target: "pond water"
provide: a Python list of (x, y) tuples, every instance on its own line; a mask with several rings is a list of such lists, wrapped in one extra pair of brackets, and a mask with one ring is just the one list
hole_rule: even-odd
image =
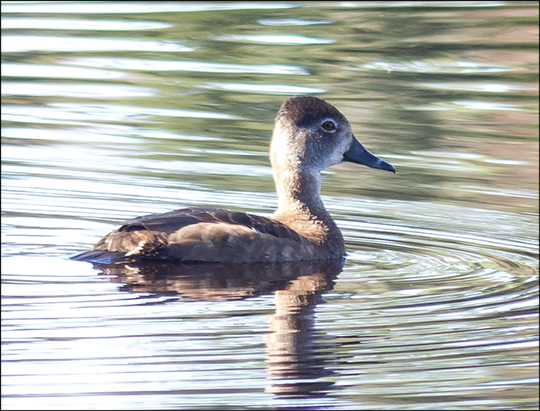
[[(2, 409), (530, 409), (538, 406), (538, 2), (208, 2), (2, 2)], [(369, 150), (397, 166), (394, 175), (344, 162), (323, 172), (322, 198), (344, 234), (348, 252), (345, 264), (146, 266), (95, 267), (68, 257), (88, 249), (122, 220), (192, 206), (213, 206), (270, 216), (277, 203), (267, 151), (276, 112), (284, 98), (305, 94), (321, 97), (338, 107), (349, 118), (356, 136)]]

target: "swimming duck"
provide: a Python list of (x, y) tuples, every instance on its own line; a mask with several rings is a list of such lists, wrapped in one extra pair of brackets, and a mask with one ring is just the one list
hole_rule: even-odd
[(228, 262), (232, 263), (319, 260), (342, 258), (345, 253), (344, 239), (338, 227), (323, 205), (320, 195), (321, 171), (330, 166), (347, 161), (395, 173), (395, 168), (389, 163), (375, 156), (362, 146), (354, 136), (349, 122), (335, 107), (321, 99), (309, 96), (298, 96), (287, 99), (281, 106), (277, 114), (270, 149), (270, 157), (278, 198), (278, 207), (271, 219), (247, 213), (207, 207), (188, 208), (140, 217), (125, 222), (121, 227), (102, 238), (91, 250), (72, 257), (75, 260), (106, 264), (121, 263), (154, 259), (171, 260), (185, 263), (200, 262)]

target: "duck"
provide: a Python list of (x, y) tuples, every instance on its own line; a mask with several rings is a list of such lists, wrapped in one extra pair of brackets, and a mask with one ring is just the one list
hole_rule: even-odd
[(76, 255), (71, 259), (99, 264), (117, 264), (156, 260), (184, 263), (233, 263), (286, 262), (343, 259), (346, 253), (343, 235), (321, 200), (321, 172), (328, 167), (344, 162), (349, 162), (395, 173), (395, 166), (368, 151), (354, 136), (350, 123), (338, 109), (324, 100), (313, 96), (295, 96), (285, 100), (277, 112), (270, 147), (270, 158), (278, 201), (277, 209), (270, 218), (249, 213), (209, 207), (191, 207), (168, 212), (143, 216), (126, 221), (120, 227), (100, 239), (91, 250)]

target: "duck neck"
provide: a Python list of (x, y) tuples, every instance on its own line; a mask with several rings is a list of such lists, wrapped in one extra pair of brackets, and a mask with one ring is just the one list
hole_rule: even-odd
[(313, 216), (320, 216), (328, 214), (324, 206), (320, 197), (321, 178), (319, 173), (297, 172), (284, 173), (282, 172), (274, 175), (278, 197), (278, 211), (283, 212), (292, 212), (296, 214), (309, 214)]
[(285, 224), (310, 240), (320, 244), (330, 244), (338, 249), (343, 249), (343, 239), (340, 231), (330, 215), (325, 208), (320, 197), (321, 177), (319, 172), (306, 172), (298, 171), (286, 172), (273, 173), (278, 197), (278, 208), (272, 217)]

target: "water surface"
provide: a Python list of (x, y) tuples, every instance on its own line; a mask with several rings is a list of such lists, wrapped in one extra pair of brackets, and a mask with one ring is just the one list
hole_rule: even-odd
[[(225, 2), (88, 2), (2, 2), (2, 408), (15, 409), (526, 409), (538, 406), (538, 2), (342, 2), (323, 3)], [(328, 100), (347, 116), (358, 139), (373, 152), (397, 166), (396, 176), (344, 162), (323, 172), (323, 200), (345, 235), (348, 252), (345, 263), (183, 266), (159, 265), (102, 268), (68, 260), (130, 217), (193, 206), (221, 207), (270, 216), (277, 203), (267, 151), (275, 114), (285, 97), (311, 94)]]

